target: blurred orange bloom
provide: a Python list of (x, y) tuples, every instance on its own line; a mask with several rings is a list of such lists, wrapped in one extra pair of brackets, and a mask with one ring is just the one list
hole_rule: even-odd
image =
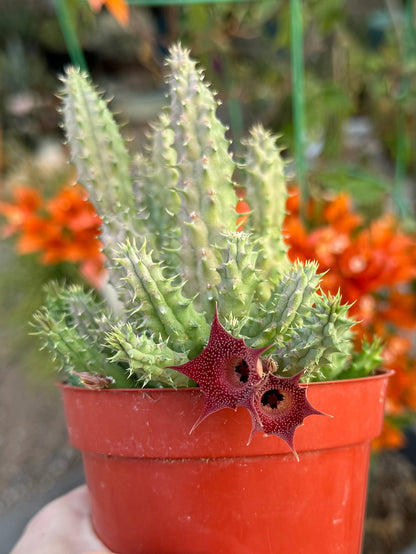
[[(321, 210), (314, 209), (313, 214), (320, 213), (320, 217), (311, 222), (313, 228), (308, 232), (298, 214), (298, 193), (292, 189), (288, 202), (288, 209), (292, 209), (285, 220), (285, 232), (291, 260), (318, 260), (320, 272), (327, 272), (323, 277), (321, 285), (324, 291), (334, 294), (340, 289), (345, 302), (354, 304), (350, 311), (356, 318), (367, 322), (380, 310), (376, 308), (370, 296), (384, 289), (395, 290), (394, 300), (400, 299), (400, 294), (395, 287), (401, 283), (407, 283), (416, 277), (416, 245), (415, 238), (401, 232), (398, 227), (398, 222), (390, 215), (375, 221), (367, 228), (362, 228), (362, 218), (353, 212), (351, 201), (344, 193), (334, 199), (326, 202)], [(415, 326), (416, 320), (412, 302), (406, 306), (402, 301), (401, 306), (405, 309), (407, 326)], [(391, 306), (386, 301), (383, 305), (383, 311), (389, 313)], [(402, 300), (410, 298), (408, 293)]]
[(11, 235), (21, 230), (26, 220), (40, 208), (42, 204), (42, 199), (38, 191), (30, 187), (22, 187), (15, 188), (14, 195), (15, 202), (11, 204), (0, 202), (0, 213), (7, 218), (8, 224), (3, 229), (3, 236), (6, 237)]
[[(416, 409), (416, 366), (411, 343), (403, 334), (416, 327), (416, 298), (409, 288), (416, 276), (416, 242), (414, 236), (403, 233), (394, 217), (390, 214), (373, 222), (365, 228), (361, 216), (354, 212), (351, 200), (347, 195), (341, 194), (330, 200), (320, 202), (311, 199), (307, 207), (308, 229), (299, 217), (299, 193), (295, 187), (290, 193), (287, 203), (288, 214), (285, 221), (285, 233), (289, 249), (288, 254), (291, 260), (316, 260), (323, 275), (321, 283), (322, 289), (333, 294), (340, 290), (344, 301), (351, 304), (350, 313), (358, 322), (355, 328), (358, 338), (378, 334), (385, 343), (383, 355), (385, 367), (394, 369), (395, 373), (389, 382), (386, 410), (388, 414), (399, 415)], [(387, 422), (382, 436), (374, 443), (375, 447), (400, 447), (404, 440), (400, 429)]]
[(397, 223), (392, 216), (387, 216), (382, 219), (373, 222), (368, 229), (364, 229), (352, 240), (350, 245), (340, 255), (338, 266), (340, 274), (348, 283), (348, 293), (355, 296), (374, 291), (383, 287), (388, 287), (403, 282), (409, 281), (416, 277), (416, 252), (414, 239), (400, 232)]
[(340, 233), (346, 233), (348, 234), (362, 224), (362, 217), (352, 211), (352, 203), (351, 199), (347, 194), (341, 193), (325, 206), (323, 212), (323, 220), (329, 224)]
[(383, 353), (384, 365), (395, 370), (395, 375), (389, 380), (388, 397), (388, 403), (387, 408), (389, 413), (399, 415), (403, 412), (403, 408), (406, 407), (414, 411), (416, 410), (415, 361), (410, 354), (411, 350), (411, 341), (403, 337), (395, 336), (386, 339), (386, 346)]
[(237, 201), (236, 207), (235, 209), (237, 214), (242, 214), (237, 218), (236, 225), (236, 230), (239, 232), (243, 230), (244, 226), (247, 221), (249, 216), (250, 208), (246, 201), (241, 198)]
[(390, 449), (398, 449), (404, 446), (405, 441), (403, 435), (398, 427), (393, 425), (386, 419), (383, 426), (382, 432), (379, 436), (372, 441), (372, 449), (377, 452), (387, 448)]
[(396, 326), (405, 328), (406, 329), (412, 329), (415, 327), (416, 307), (416, 299), (415, 295), (409, 292), (405, 293), (400, 291), (396, 288), (391, 288), (388, 301), (379, 303), (376, 317), (380, 318), (381, 320), (390, 322)]
[(125, 0), (88, 0), (90, 6), (93, 11), (98, 12), (101, 10), (104, 4), (108, 10), (122, 26), (126, 26), (129, 20), (129, 6)]
[(64, 188), (52, 199), (47, 204), (47, 209), (56, 222), (66, 226), (70, 229), (75, 232), (98, 227), (102, 224), (101, 220), (97, 214), (93, 205), (87, 201), (88, 196), (86, 192), (81, 186), (76, 184)]
[(105, 258), (101, 251), (102, 246), (98, 237), (100, 233), (101, 220), (96, 213), (92, 204), (88, 201), (86, 191), (79, 185), (70, 185), (65, 187), (53, 198), (46, 203), (35, 189), (27, 187), (17, 187), (14, 191), (14, 202), (0, 204), (0, 212), (6, 217), (5, 235), (18, 233), (17, 249), (20, 253), (25, 254), (37, 252), (41, 253), (41, 261), (45, 264), (55, 264), (64, 261), (81, 264), (80, 270), (84, 277), (95, 287), (101, 286), (106, 274), (104, 267)]

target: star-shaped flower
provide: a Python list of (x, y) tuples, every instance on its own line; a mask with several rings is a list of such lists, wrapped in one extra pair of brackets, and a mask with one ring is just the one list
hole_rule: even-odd
[(205, 397), (205, 403), (202, 413), (193, 427), (191, 432), (210, 414), (225, 408), (235, 409), (240, 406), (249, 407), (255, 386), (259, 384), (263, 376), (263, 370), (260, 355), (269, 348), (251, 348), (246, 346), (243, 339), (238, 339), (229, 334), (220, 324), (216, 309), (208, 343), (199, 356), (183, 365), (170, 367), (187, 376), (198, 384)]
[(268, 373), (254, 391), (249, 409), (252, 418), (253, 426), (249, 442), (256, 432), (261, 431), (268, 435), (273, 434), (279, 437), (287, 443), (298, 460), (298, 456), (293, 443), (295, 431), (298, 426), (302, 425), (305, 418), (310, 415), (326, 415), (312, 407), (306, 396), (306, 388), (299, 385), (299, 381), (303, 371), (292, 377), (282, 377)]

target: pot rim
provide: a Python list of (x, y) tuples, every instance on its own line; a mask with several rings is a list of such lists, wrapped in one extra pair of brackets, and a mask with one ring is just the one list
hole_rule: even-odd
[[(114, 393), (123, 392), (123, 393), (143, 391), (148, 392), (164, 392), (173, 393), (183, 391), (200, 391), (200, 387), (187, 387), (173, 388), (169, 387), (163, 388), (112, 388), (96, 390), (78, 386), (66, 384), (60, 381), (55, 383), (55, 386), (61, 389), (105, 393)], [(365, 377), (324, 381), (305, 383), (300, 383), (300, 386), (309, 388), (326, 385), (331, 385), (345, 383), (362, 382), (372, 380), (382, 379), (386, 377), (391, 377), (395, 372), (393, 369), (382, 369), (376, 370), (376, 373)]]

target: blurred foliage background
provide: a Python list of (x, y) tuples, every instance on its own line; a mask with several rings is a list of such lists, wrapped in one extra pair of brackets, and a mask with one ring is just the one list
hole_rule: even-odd
[[(297, 93), (292, 70), (291, 41), (303, 40), (306, 156), (315, 181), (318, 172), (320, 185), (352, 190), (358, 202), (369, 205), (386, 193), (391, 195), (397, 208), (404, 213), (409, 213), (408, 191), (403, 183), (415, 175), (416, 40), (414, 2), (409, 0), (373, 0), (366, 2), (335, 0), (311, 0), (302, 3), (303, 36), (291, 36), (291, 1), (268, 1), (206, 3), (181, 2), (153, 7), (139, 6), (147, 1), (131, 0), (129, 23), (124, 28), (105, 10), (95, 15), (86, 0), (25, 1), (21, 0), (2, 0), (0, 26), (0, 56), (2, 115), (5, 146), (18, 135), (24, 138), (26, 147), (36, 145), (41, 135), (55, 133), (57, 128), (54, 97), (57, 87), (56, 77), (66, 63), (71, 61), (89, 69), (94, 79), (103, 85), (107, 79), (113, 80), (115, 93), (122, 87), (125, 97), (162, 87), (162, 60), (170, 41), (181, 39), (207, 69), (208, 76), (224, 101), (223, 116), (229, 119), (232, 136), (239, 138), (253, 122), (260, 120), (268, 127), (283, 135), (290, 155), (294, 153), (294, 134), (292, 96)], [(164, 4), (163, 0), (155, 0), (154, 4)]]

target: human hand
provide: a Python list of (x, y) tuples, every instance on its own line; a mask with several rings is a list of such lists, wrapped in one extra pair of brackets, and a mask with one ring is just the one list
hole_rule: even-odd
[(110, 552), (95, 535), (91, 524), (87, 488), (83, 485), (58, 498), (45, 506), (31, 519), (21, 537), (10, 554), (104, 554)]

